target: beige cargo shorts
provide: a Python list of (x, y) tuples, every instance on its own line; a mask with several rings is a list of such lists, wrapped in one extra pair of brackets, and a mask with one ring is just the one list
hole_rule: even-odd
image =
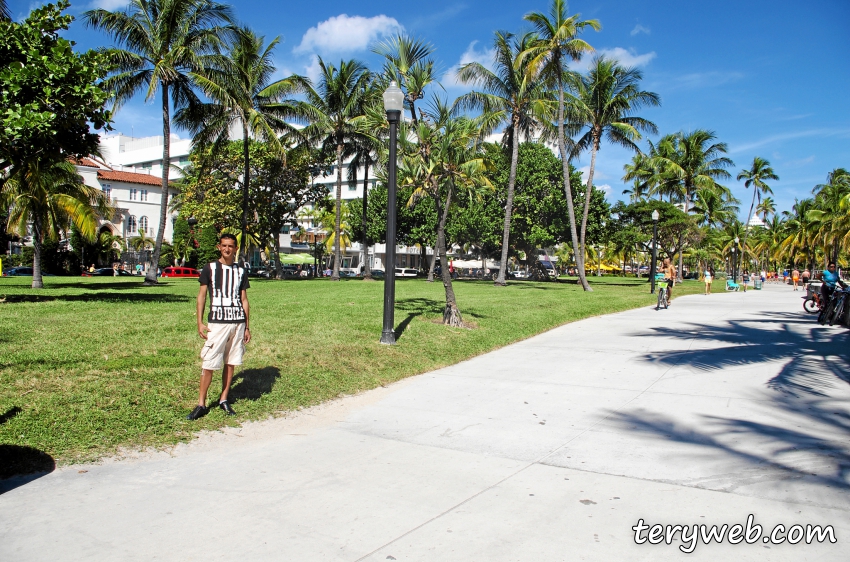
[(202, 361), (202, 369), (211, 370), (217, 370), (222, 369), (224, 365), (241, 365), (243, 361), (243, 356), (245, 349), (244, 339), (246, 323), (209, 323), (207, 337), (200, 354)]

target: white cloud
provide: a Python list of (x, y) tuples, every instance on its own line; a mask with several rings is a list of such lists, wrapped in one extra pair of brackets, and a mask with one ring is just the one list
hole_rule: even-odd
[(634, 49), (628, 50), (620, 47), (616, 47), (612, 49), (603, 49), (599, 51), (599, 54), (618, 60), (621, 65), (629, 67), (638, 67), (646, 65), (656, 57), (656, 53), (652, 52), (640, 55), (636, 53)]
[(307, 53), (311, 52), (326, 53), (335, 53), (359, 51), (363, 51), (376, 39), (396, 33), (404, 29), (398, 21), (393, 18), (384, 15), (380, 15), (369, 18), (360, 16), (350, 16), (342, 14), (330, 18), (307, 30), (302, 39), (300, 44), (294, 48), (294, 53)]
[(126, 7), (129, 3), (129, 0), (94, 0), (90, 5), (91, 8), (99, 8), (111, 11)]
[(627, 49), (619, 47), (608, 49), (601, 49), (589, 55), (587, 55), (577, 62), (571, 62), (567, 64), (571, 70), (583, 72), (589, 70), (595, 57), (604, 56), (610, 59), (616, 59), (622, 66), (629, 67), (638, 67), (645, 66), (656, 57), (655, 51), (644, 54), (639, 54), (633, 49)]
[(643, 25), (637, 24), (630, 33), (631, 36), (634, 36), (640, 33), (644, 33), (648, 35), (651, 34), (651, 30)]
[(606, 196), (610, 194), (612, 189), (610, 185), (608, 184), (604, 184), (600, 185), (596, 185), (597, 189), (598, 189), (604, 192)]
[(808, 130), (771, 135), (749, 143), (735, 146), (730, 149), (729, 153), (733, 154), (747, 151), (777, 142), (796, 139), (816, 136), (825, 137), (840, 136), (844, 137), (850, 135), (850, 130), (846, 129), (813, 129)]
[(305, 67), (305, 75), (310, 79), (313, 84), (317, 84), (320, 78), (321, 74), (321, 69), (318, 61), (318, 57), (314, 56), (311, 60), (310, 64)]
[(450, 87), (459, 85), (457, 78), (457, 72), (462, 66), (471, 62), (478, 62), (488, 69), (492, 70), (495, 54), (495, 49), (486, 49), (477, 50), (476, 47), (478, 40), (471, 42), (464, 53), (462, 54), (458, 63), (449, 68), (442, 78), (445, 87)]

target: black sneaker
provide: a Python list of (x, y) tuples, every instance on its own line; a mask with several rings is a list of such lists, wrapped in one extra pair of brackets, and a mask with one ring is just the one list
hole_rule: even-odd
[(226, 401), (221, 401), (219, 404), (219, 408), (220, 408), (224, 411), (226, 415), (231, 416), (236, 415), (235, 411), (233, 410), (228, 401), (224, 400)]
[(197, 405), (191, 413), (186, 416), (186, 419), (193, 421), (199, 419), (208, 413), (208, 409), (205, 406)]

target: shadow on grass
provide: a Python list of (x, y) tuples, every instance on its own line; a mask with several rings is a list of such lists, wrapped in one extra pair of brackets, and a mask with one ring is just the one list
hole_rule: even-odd
[(40, 450), (31, 447), (14, 445), (0, 444), (0, 494), (4, 493), (33, 481), (52, 472), (56, 466), (54, 459), (48, 454)]
[[(834, 489), (850, 492), (850, 442), (846, 437), (850, 431), (850, 413), (844, 400), (850, 380), (850, 333), (844, 328), (818, 326), (814, 317), (795, 313), (764, 312), (760, 319), (736, 320), (714, 325), (692, 324), (690, 329), (660, 327), (636, 336), (712, 342), (718, 344), (709, 349), (690, 349), (652, 352), (643, 356), (644, 361), (673, 366), (687, 366), (707, 372), (781, 362), (779, 373), (765, 383), (766, 389), (759, 402), (772, 411), (771, 422), (704, 414), (698, 424), (686, 425), (661, 413), (639, 412), (613, 413), (612, 417), (629, 430), (653, 435), (659, 439), (698, 446), (746, 462), (754, 469), (768, 468), (780, 479), (799, 479)], [(809, 330), (799, 325), (808, 324)]]
[(7, 304), (29, 302), (49, 302), (53, 301), (84, 302), (92, 301), (122, 303), (145, 302), (176, 303), (196, 300), (188, 296), (168, 294), (146, 294), (142, 293), (122, 294), (102, 292), (96, 292), (78, 295), (60, 295), (34, 294), (5, 295), (4, 300), (0, 302)]
[(241, 400), (256, 400), (269, 393), (281, 375), (277, 367), (270, 366), (258, 369), (247, 369), (240, 372), (235, 375), (233, 381), (228, 397), (230, 401), (235, 402)]

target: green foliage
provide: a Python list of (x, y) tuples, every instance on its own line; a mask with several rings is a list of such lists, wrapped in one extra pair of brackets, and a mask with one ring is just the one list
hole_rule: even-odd
[(90, 131), (89, 122), (97, 129), (109, 130), (111, 114), (103, 107), (109, 96), (97, 83), (109, 70), (106, 56), (99, 51), (73, 52), (74, 43), (61, 37), (60, 33), (68, 28), (74, 17), (61, 14), (71, 4), (66, 0), (35, 9), (22, 23), (0, 19), (0, 168), (17, 167), (34, 158), (47, 162), (58, 162), (72, 155), (86, 155), (98, 152), (99, 135)]
[(696, 217), (686, 214), (673, 204), (657, 200), (649, 200), (628, 204), (619, 201), (612, 209), (617, 218), (611, 221), (611, 227), (609, 231), (610, 241), (621, 251), (652, 253), (651, 244), (653, 228), (652, 213), (656, 209), (659, 213), (658, 230), (659, 258), (668, 257), (672, 259), (683, 247), (698, 242), (703, 235), (696, 225)]
[(199, 240), (199, 246), (197, 252), (197, 263), (200, 268), (209, 263), (220, 258), (220, 254), (216, 247), (218, 243), (219, 232), (213, 227), (209, 226), (201, 229)]

